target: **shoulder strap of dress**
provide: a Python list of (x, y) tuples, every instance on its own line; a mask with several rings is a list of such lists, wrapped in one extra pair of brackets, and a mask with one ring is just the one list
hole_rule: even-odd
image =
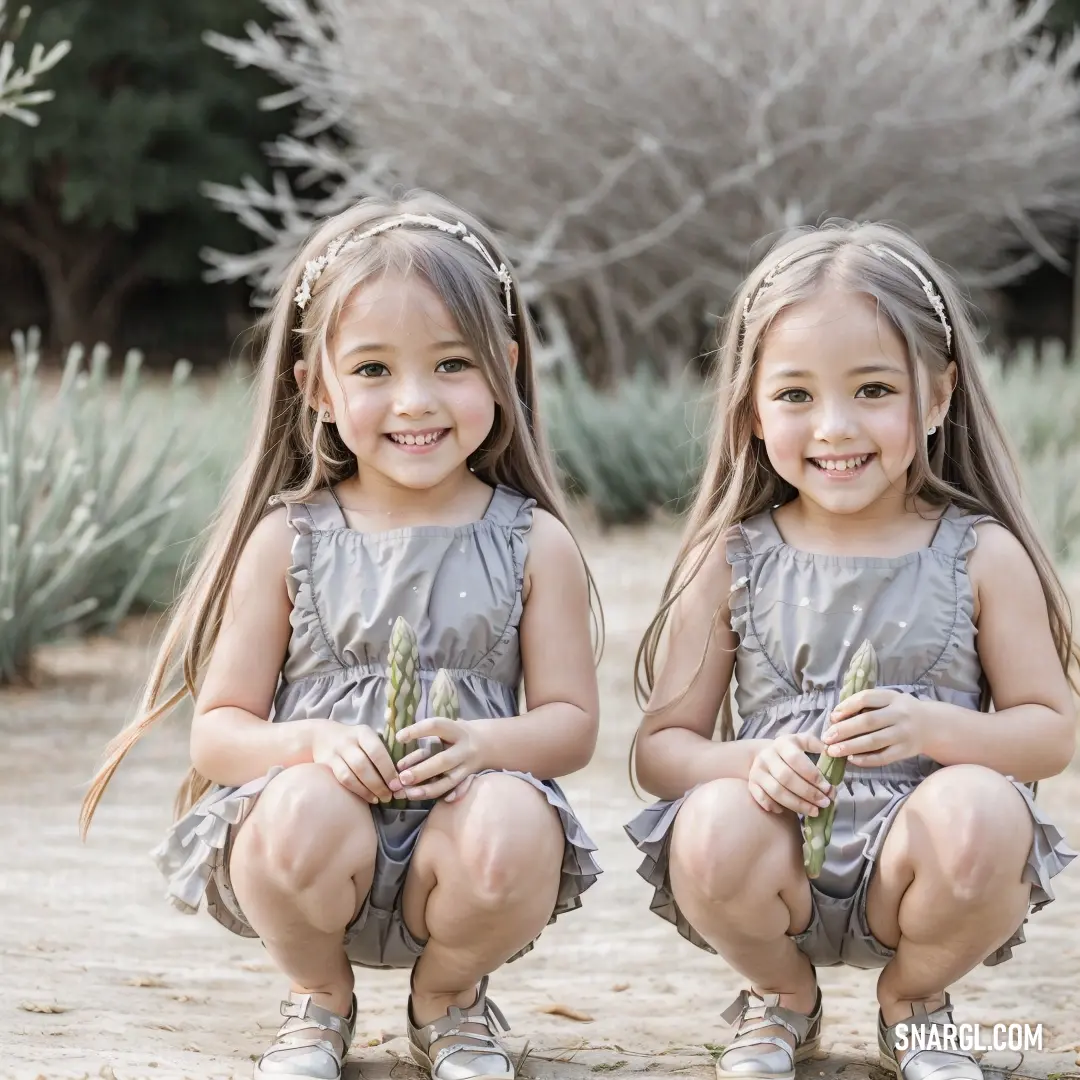
[(748, 518), (739, 524), (737, 528), (749, 555), (756, 555), (783, 544), (783, 539), (776, 525), (771, 509), (767, 509)]
[(319, 488), (307, 500), (286, 504), (286, 521), (298, 531), (326, 531), (348, 526), (340, 502), (332, 488)]
[(526, 523), (531, 520), (531, 513), (536, 504), (535, 499), (502, 484), (497, 484), (482, 520), (506, 527), (512, 527)]
[(984, 513), (975, 513), (962, 510), (954, 504), (949, 504), (941, 516), (932, 542), (931, 547), (955, 559), (974, 548), (976, 536), (973, 529), (979, 523), (996, 520), (992, 515)]

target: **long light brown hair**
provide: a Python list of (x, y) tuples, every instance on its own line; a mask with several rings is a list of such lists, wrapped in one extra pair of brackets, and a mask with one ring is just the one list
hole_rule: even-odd
[[(1069, 601), (1025, 504), (1020, 473), (1007, 436), (996, 415), (983, 378), (979, 341), (966, 300), (948, 273), (905, 233), (885, 224), (831, 220), (820, 226), (801, 228), (779, 240), (742, 284), (720, 329), (718, 349), (708, 386), (714, 409), (707, 458), (682, 539), (657, 612), (640, 643), (635, 664), (635, 693), (643, 710), (655, 684), (655, 660), (670, 609), (714, 548), (734, 524), (793, 499), (797, 493), (770, 464), (764, 443), (754, 436), (754, 375), (760, 345), (773, 319), (784, 309), (809, 299), (828, 284), (870, 297), (905, 341), (917, 401), (920, 397), (920, 359), (933, 379), (955, 361), (956, 383), (947, 415), (928, 441), (917, 409), (913, 411), (917, 451), (908, 473), (906, 495), (939, 507), (950, 502), (967, 511), (990, 515), (1017, 536), (1035, 565), (1045, 597), (1056, 650), (1071, 685), (1076, 654)], [(908, 266), (874, 246), (889, 248), (917, 266), (941, 296), (952, 334), (947, 345), (945, 329), (918, 276)], [(730, 692), (721, 708), (721, 739), (734, 738)], [(990, 700), (984, 686), (983, 707)]]
[[(196, 564), (173, 607), (136, 716), (108, 745), (102, 766), (92, 780), (81, 809), (80, 830), (84, 838), (103, 793), (124, 757), (153, 725), (187, 698), (196, 699), (200, 676), (215, 646), (237, 561), (255, 526), (275, 503), (297, 502), (356, 473), (356, 462), (331, 423), (324, 423), (317, 408), (323, 360), (343, 309), (358, 286), (387, 270), (418, 275), (437, 292), (478, 357), (497, 402), (492, 429), (468, 463), (478, 477), (491, 485), (504, 484), (534, 498), (538, 506), (566, 524), (567, 516), (541, 421), (532, 352), (534, 328), (514, 281), (511, 292), (513, 315), (507, 313), (502, 284), (481, 256), (460, 238), (429, 227), (392, 229), (342, 250), (323, 271), (302, 314), (293, 299), (307, 264), (325, 253), (329, 242), (344, 234), (361, 231), (400, 214), (432, 215), (452, 224), (461, 222), (486, 246), (497, 264), (508, 265), (487, 228), (460, 208), (435, 194), (416, 190), (397, 203), (369, 198), (318, 226), (293, 261), (259, 329), (260, 342), (252, 425), (244, 458), (224, 494)], [(191, 769), (177, 794), (174, 810), (178, 818), (211, 788), (211, 782)], [(602, 636), (602, 616), (593, 578), (586, 566), (594, 624)], [(308, 365), (303, 391), (297, 384), (293, 366), (302, 358)], [(507, 353), (515, 340), (519, 351), (516, 369), (511, 371)]]

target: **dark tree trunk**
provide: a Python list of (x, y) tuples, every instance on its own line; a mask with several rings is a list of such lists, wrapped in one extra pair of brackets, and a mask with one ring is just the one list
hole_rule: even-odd
[(88, 348), (100, 341), (111, 342), (119, 324), (125, 300), (132, 290), (146, 279), (139, 254), (130, 250), (117, 230), (110, 228), (96, 230), (60, 222), (53, 207), (40, 202), (30, 202), (19, 207), (0, 209), (0, 238), (27, 255), (37, 267), (47, 299), (49, 312), (47, 339), (51, 348), (61, 350), (78, 341)]

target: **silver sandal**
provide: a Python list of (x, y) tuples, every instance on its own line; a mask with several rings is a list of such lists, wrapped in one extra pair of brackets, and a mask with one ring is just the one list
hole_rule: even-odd
[(346, 1018), (312, 1003), (310, 994), (290, 993), (289, 1000), (281, 1002), (281, 1014), (288, 1018), (279, 1030), (273, 1044), (259, 1059), (254, 1068), (254, 1080), (341, 1080), (342, 1066), (354, 1034), (357, 1010), (355, 994), (352, 998), (350, 1016)]
[[(411, 994), (407, 1008), (407, 1029), (411, 1054), (416, 1063), (426, 1069), (433, 1080), (471, 1080), (482, 1077), (486, 1080), (515, 1080), (515, 1071), (510, 1056), (495, 1038), (495, 1024), (508, 1033), (510, 1027), (498, 1006), (486, 996), (488, 980), (486, 975), (481, 981), (475, 1002), (464, 1009), (451, 1005), (445, 1016), (421, 1027), (414, 1024)], [(451, 1037), (457, 1037), (442, 1047), (431, 1059), (431, 1048), (437, 1041)], [(488, 1033), (462, 1031), (464, 1024), (484, 1025)]]
[[(735, 1028), (735, 1036), (715, 1063), (717, 1080), (794, 1080), (796, 1064), (813, 1055), (819, 1049), (822, 1024), (822, 994), (818, 987), (814, 1010), (808, 1015), (779, 1006), (779, 994), (760, 995), (744, 988), (721, 1017)], [(761, 1003), (753, 1005), (752, 998)]]
[[(951, 999), (946, 992), (944, 1005), (928, 1013), (923, 1003), (914, 1004), (912, 1016), (886, 1028), (880, 1009), (878, 1015), (878, 1041), (880, 1062), (883, 1068), (893, 1073), (898, 1080), (925, 1080), (932, 1076), (934, 1080), (983, 1080), (984, 1074), (973, 1055), (956, 1047), (945, 1049), (950, 1045), (948, 1031), (955, 1032)], [(898, 1054), (897, 1045), (899, 1041), (897, 1028), (904, 1024), (907, 1048)], [(912, 1039), (912, 1029), (920, 1029), (922, 1036), (917, 1042)], [(933, 1031), (943, 1025), (951, 1025), (947, 1030)]]

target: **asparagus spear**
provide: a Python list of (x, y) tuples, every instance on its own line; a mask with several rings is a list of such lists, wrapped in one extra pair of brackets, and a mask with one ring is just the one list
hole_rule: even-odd
[[(419, 675), (418, 646), (414, 630), (404, 618), (398, 617), (391, 632), (389, 655), (390, 677), (387, 690), (386, 725), (383, 738), (391, 758), (395, 765), (404, 757), (408, 746), (397, 739), (397, 733), (412, 724), (416, 716), (421, 694)], [(409, 804), (405, 798), (394, 798), (389, 805), (393, 809), (403, 809)]]
[[(429, 695), (429, 715), (457, 721), (460, 715), (459, 699), (455, 683), (449, 674), (445, 669), (439, 669), (433, 681)], [(439, 738), (431, 739), (428, 752), (433, 755), (441, 752), (446, 747)]]
[[(809, 878), (819, 877), (824, 862), (825, 852), (830, 840), (836, 809), (836, 796), (834, 795), (828, 807), (821, 810), (816, 817), (804, 817), (803, 828), (804, 843), (803, 848), (804, 867)], [(869, 640), (865, 640), (855, 654), (847, 670), (839, 697), (840, 702), (856, 693), (876, 685), (878, 677), (878, 666), (876, 654)], [(823, 750), (818, 759), (818, 766), (822, 774), (831, 785), (838, 786), (843, 778), (847, 759), (843, 757), (833, 757)]]
[(440, 669), (435, 676), (429, 695), (429, 712), (434, 716), (455, 720), (459, 719), (459, 702), (455, 684), (445, 669)]

